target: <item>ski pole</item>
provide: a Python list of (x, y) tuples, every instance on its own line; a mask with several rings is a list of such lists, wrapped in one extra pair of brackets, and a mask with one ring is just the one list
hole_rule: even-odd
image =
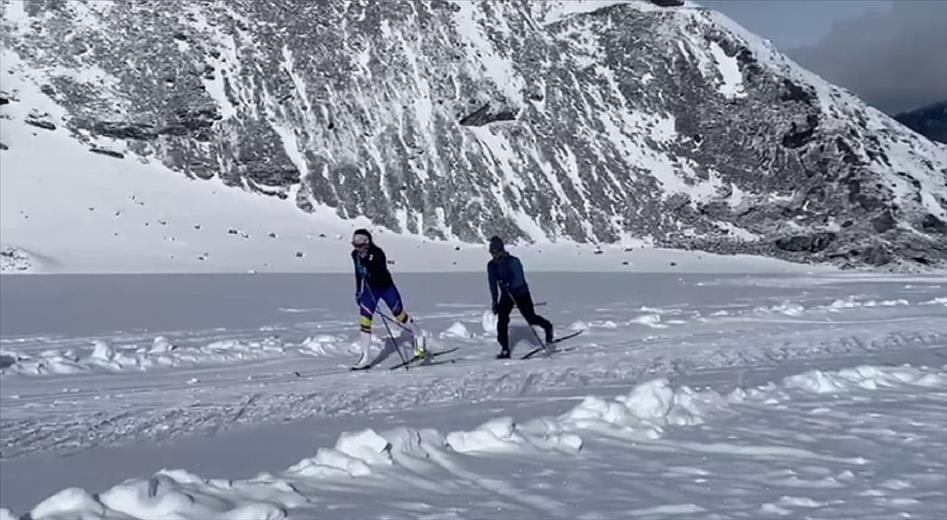
[(388, 322), (397, 326), (406, 332), (413, 334), (413, 331), (406, 326), (389, 315), (380, 310), (376, 311), (382, 318)]
[[(527, 320), (527, 324), (529, 329), (533, 335), (537, 340), (541, 346), (544, 352), (548, 353), (548, 349), (546, 344), (539, 336), (536, 332), (532, 325)], [(514, 299), (511, 294), (510, 297), (519, 311), (522, 316), (523, 312), (515, 298)]]
[(391, 316), (387, 314), (383, 311), (379, 309), (376, 309), (375, 313), (379, 315), (385, 321), (398, 327), (402, 330), (414, 336), (415, 332), (402, 323), (398, 321)]
[(397, 343), (389, 326), (386, 318), (385, 313), (379, 311), (377, 308), (379, 302), (367, 284), (363, 287), (368, 290), (370, 296), (376, 304), (376, 312), (382, 316), (382, 321), (395, 350), (397, 351), (399, 356), (404, 364), (405, 370), (408, 370), (408, 363)]

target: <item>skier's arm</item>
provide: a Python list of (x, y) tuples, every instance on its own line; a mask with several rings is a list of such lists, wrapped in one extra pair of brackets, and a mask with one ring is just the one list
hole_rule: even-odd
[(353, 261), (355, 274), (356, 292), (357, 295), (361, 293), (362, 287), (362, 282), (363, 282), (361, 273), (358, 264), (358, 260), (356, 254), (352, 254)]
[(379, 273), (387, 270), (387, 260), (386, 256), (384, 252), (381, 248), (376, 248), (373, 260), (374, 264), (371, 268), (370, 272), (375, 272)]
[(491, 304), (494, 305), (498, 302), (498, 296), (497, 281), (494, 266), (491, 262), (488, 266), (488, 281), (491, 294)]
[(521, 262), (516, 258), (511, 258), (511, 267), (512, 279), (510, 285), (512, 287), (523, 287), (525, 284), (525, 276)]

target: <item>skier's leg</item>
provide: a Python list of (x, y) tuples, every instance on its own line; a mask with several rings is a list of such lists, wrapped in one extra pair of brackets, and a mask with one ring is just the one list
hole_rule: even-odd
[(405, 311), (402, 299), (396, 286), (392, 285), (391, 287), (382, 291), (380, 297), (385, 301), (391, 312), (393, 317), (407, 329), (412, 335), (412, 344), (414, 348), (413, 356), (423, 356), (426, 352), (424, 346), (423, 337), (420, 328), (414, 319)]
[(372, 331), (372, 319), (378, 302), (367, 291), (363, 291), (359, 299), (360, 312), (361, 350), (360, 358), (354, 368), (363, 368), (370, 364), (370, 350)]
[(554, 340), (553, 327), (551, 323), (543, 317), (535, 313), (534, 304), (529, 292), (517, 297), (516, 302), (522, 315), (531, 326), (537, 325), (543, 328), (545, 335), (545, 342), (550, 343)]
[(400, 323), (410, 330), (414, 331), (411, 326), (413, 320), (404, 309), (404, 305), (399, 292), (396, 286), (392, 285), (391, 287), (386, 289), (381, 292), (380, 296), (385, 302), (390, 310), (393, 317)]
[(501, 352), (499, 357), (509, 357), (509, 330), (510, 314), (514, 306), (514, 301), (507, 295), (503, 293), (497, 305), (497, 313), (498, 317), (497, 324), (497, 340), (501, 347)]

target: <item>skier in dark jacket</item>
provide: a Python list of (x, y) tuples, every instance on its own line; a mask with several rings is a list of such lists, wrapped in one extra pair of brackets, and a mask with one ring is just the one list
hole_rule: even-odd
[(543, 328), (545, 335), (545, 343), (553, 342), (553, 326), (549, 321), (535, 313), (532, 299), (521, 262), (505, 250), (502, 240), (495, 236), (490, 239), (489, 250), (493, 258), (487, 266), (493, 313), (498, 316), (497, 329), (497, 340), (502, 349), (496, 358), (504, 359), (510, 357), (508, 328), (512, 309), (516, 307), (531, 326), (537, 325)]
[(426, 353), (421, 332), (415, 321), (405, 311), (401, 297), (388, 269), (385, 252), (374, 244), (370, 233), (364, 229), (359, 229), (354, 232), (352, 242), (353, 250), (351, 254), (355, 269), (356, 292), (355, 297), (360, 308), (361, 348), (361, 356), (354, 368), (365, 368), (370, 365), (370, 349), (373, 317), (379, 302), (384, 301), (390, 309), (391, 313), (414, 337), (414, 357), (423, 357)]

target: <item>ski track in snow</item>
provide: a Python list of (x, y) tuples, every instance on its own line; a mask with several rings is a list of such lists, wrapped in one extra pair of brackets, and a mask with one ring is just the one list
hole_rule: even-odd
[[(586, 330), (581, 337), (561, 343), (553, 357), (500, 362), (493, 359), (495, 317), (481, 305), (436, 296), (413, 307), (433, 349), (460, 347), (442, 364), (389, 372), (398, 359), (377, 320), (375, 352), (382, 351), (376, 370), (350, 373), (357, 337), (350, 311), (336, 305), (274, 305), (275, 323), (244, 329), (222, 327), (172, 331), (130, 331), (81, 335), (35, 333), (0, 337), (0, 456), (23, 472), (31, 458), (142, 444), (174, 448), (176, 441), (266, 425), (334, 417), (354, 417), (373, 427), (342, 435), (334, 449), (323, 449), (284, 472), (247, 479), (206, 479), (182, 470), (163, 470), (150, 479), (128, 481), (107, 491), (68, 489), (33, 509), (33, 519), (84, 512), (92, 518), (203, 518), (226, 515), (234, 518), (327, 517), (466, 518), (475, 517), (662, 518), (798, 517), (813, 507), (831, 517), (889, 518), (897, 511), (919, 516), (945, 510), (945, 442), (931, 440), (947, 426), (945, 370), (947, 335), (945, 283), (941, 276), (666, 276), (655, 280), (557, 275), (565, 295), (539, 293), (547, 283), (534, 284), (534, 298), (550, 302), (536, 309), (556, 323), (559, 331)], [(503, 415), (510, 403), (611, 388), (635, 389), (619, 401), (590, 396), (571, 410), (547, 418), (517, 422)], [(883, 366), (845, 371), (804, 371), (833, 358), (875, 364), (889, 355), (903, 356), (918, 368)], [(804, 374), (775, 380), (775, 385), (739, 390), (750, 374), (797, 366)], [(434, 409), (436, 431), (411, 424), (395, 431), (387, 426), (396, 414)], [(453, 431), (451, 418), (467, 409), (496, 417), (477, 429)], [(515, 356), (526, 353), (534, 339), (516, 316), (511, 329)], [(467, 281), (459, 279), (445, 294), (465, 293)], [(613, 295), (595, 284), (617, 286)], [(298, 456), (308, 455), (308, 446), (298, 446)], [(578, 295), (572, 285), (591, 288)]]

